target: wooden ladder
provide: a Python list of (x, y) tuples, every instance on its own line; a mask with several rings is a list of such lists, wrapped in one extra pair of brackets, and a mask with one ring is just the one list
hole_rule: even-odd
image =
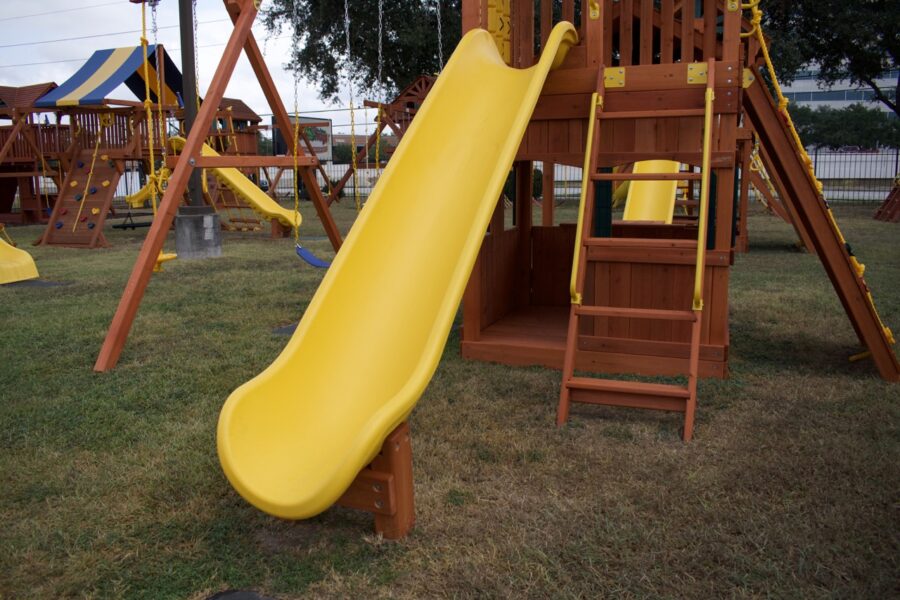
[[(684, 412), (683, 441), (691, 441), (696, 406), (703, 303), (702, 299), (708, 218), (714, 87), (714, 64), (711, 60), (703, 108), (653, 111), (632, 111), (625, 113), (603, 113), (603, 68), (596, 91), (592, 97), (587, 146), (585, 155), (579, 216), (576, 232), (576, 246), (570, 285), (571, 303), (557, 420), (559, 426), (567, 423), (571, 402)], [(691, 310), (671, 310), (585, 305), (583, 301), (587, 262), (602, 260), (589, 248), (601, 249), (604, 239), (593, 237), (590, 229), (594, 218), (594, 189), (597, 181), (639, 180), (695, 179), (700, 181), (700, 193), (696, 263), (692, 306)], [(601, 317), (691, 322), (690, 349), (687, 386), (594, 378), (574, 375), (579, 353), (579, 325), (581, 317)], [(702, 166), (700, 173), (658, 174), (598, 173), (598, 153), (601, 121), (619, 118), (635, 119), (686, 116), (704, 117)]]

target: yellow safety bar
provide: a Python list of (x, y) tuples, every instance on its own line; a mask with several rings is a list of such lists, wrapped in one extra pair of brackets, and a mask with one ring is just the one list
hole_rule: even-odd
[(579, 265), (585, 207), (588, 186), (591, 174), (590, 172), (593, 140), (597, 106), (602, 106), (602, 99), (596, 91), (591, 98), (586, 148), (583, 166), (581, 189), (577, 224), (575, 238), (575, 247), (570, 282), (570, 296), (572, 304), (581, 305), (583, 297), (577, 291), (577, 276)]
[(700, 312), (703, 308), (703, 270), (705, 266), (706, 242), (709, 197), (711, 150), (711, 138), (714, 91), (707, 87), (705, 97), (704, 134), (701, 171), (702, 175), (699, 205), (699, 219), (696, 266), (692, 309)]

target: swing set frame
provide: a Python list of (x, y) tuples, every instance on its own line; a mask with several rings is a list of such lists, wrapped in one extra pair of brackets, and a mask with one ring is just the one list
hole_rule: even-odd
[(342, 238), (318, 184), (315, 173), (319, 163), (318, 158), (292, 139), (289, 146), (293, 155), (281, 157), (255, 156), (227, 156), (205, 157), (200, 154), (202, 147), (242, 51), (245, 53), (278, 125), (284, 131), (291, 131), (292, 127), (286, 108), (272, 78), (251, 28), (258, 13), (256, 0), (222, 0), (233, 23), (233, 28), (193, 126), (178, 158), (159, 206), (158, 213), (144, 241), (94, 366), (96, 372), (107, 372), (116, 366), (168, 232), (172, 225), (193, 169), (229, 167), (241, 168), (254, 167), (297, 167), (298, 174), (309, 193), (318, 216), (335, 251), (340, 248)]

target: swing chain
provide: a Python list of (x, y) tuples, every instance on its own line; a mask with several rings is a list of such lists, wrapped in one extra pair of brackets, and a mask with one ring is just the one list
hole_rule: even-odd
[(359, 185), (359, 176), (356, 146), (354, 102), (354, 94), (351, 69), (351, 55), (349, 4), (349, 0), (344, 0), (344, 32), (346, 51), (345, 63), (346, 65), (346, 80), (349, 97), (350, 128), (351, 164), (353, 174), (355, 206), (358, 213), (361, 209), (361, 203)]
[(441, 4), (441, 0), (436, 0), (437, 18), (437, 27), (438, 55), (440, 70), (443, 70), (444, 64), (442, 39)]

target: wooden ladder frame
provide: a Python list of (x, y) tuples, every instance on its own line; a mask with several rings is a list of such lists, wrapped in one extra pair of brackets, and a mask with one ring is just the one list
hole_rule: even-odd
[[(697, 398), (703, 307), (703, 296), (711, 179), (711, 152), (713, 136), (713, 107), (715, 83), (715, 60), (710, 58), (703, 109), (673, 111), (679, 115), (704, 116), (702, 164), (700, 174), (649, 174), (638, 176), (626, 173), (597, 173), (600, 136), (599, 123), (603, 117), (604, 67), (599, 68), (596, 92), (592, 98), (587, 147), (585, 158), (579, 219), (576, 231), (576, 243), (570, 287), (571, 302), (557, 419), (559, 427), (568, 421), (571, 403), (575, 402), (684, 412), (682, 437), (685, 442), (692, 440)], [(594, 192), (596, 181), (686, 179), (699, 180), (701, 185), (692, 309), (687, 311), (600, 306), (586, 306), (582, 305), (589, 246), (600, 246), (590, 231), (594, 213)], [(575, 377), (576, 355), (578, 351), (579, 318), (583, 317), (624, 317), (658, 320), (687, 321), (691, 323), (691, 332), (687, 387), (662, 384)], [(605, 118), (644, 118), (643, 112), (605, 114)]]

